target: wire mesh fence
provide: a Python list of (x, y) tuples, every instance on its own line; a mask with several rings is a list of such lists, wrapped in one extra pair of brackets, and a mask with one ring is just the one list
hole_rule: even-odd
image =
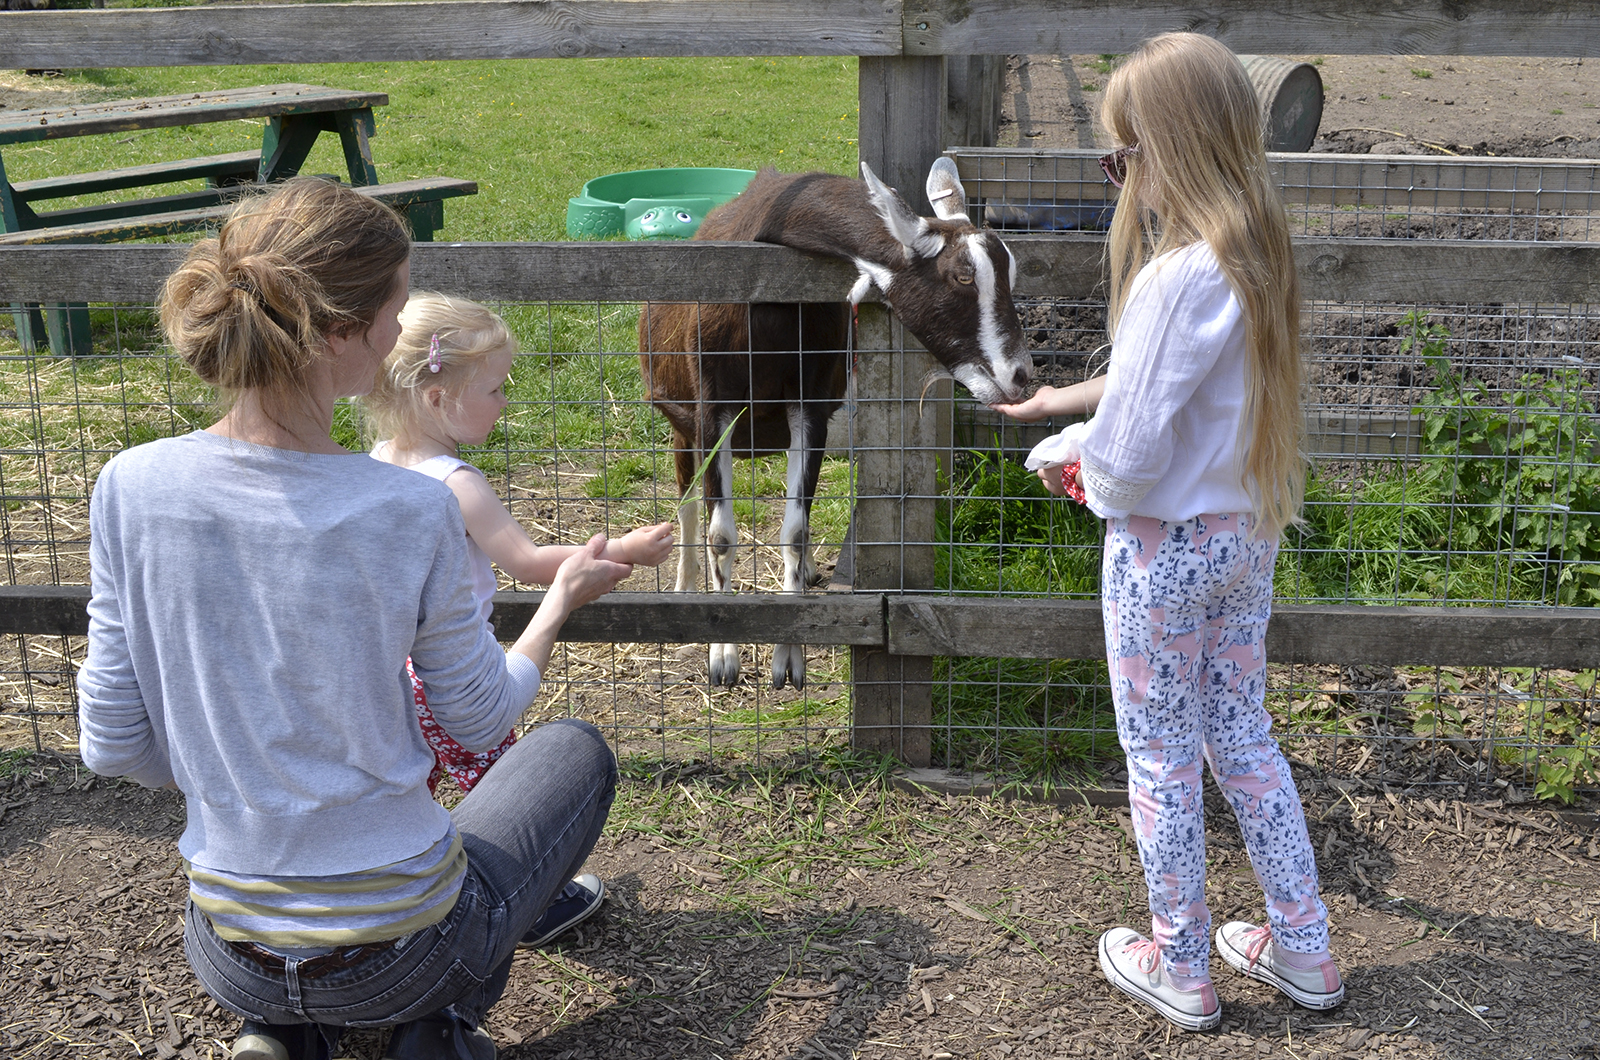
[[(1592, 241), (1600, 237), (1595, 221), (1600, 202), (1595, 195), (1600, 162), (1563, 160), (1274, 153), (1270, 156), (1296, 235), (1308, 237), (1482, 239), (1542, 241)], [(1108, 227), (1118, 192), (1098, 167), (1099, 150), (1049, 150), (956, 148), (948, 152), (962, 173), (973, 215), (998, 228), (1022, 231), (1101, 231)]]
[[(1303, 523), (1286, 534), (1276, 572), (1282, 603), (1584, 608), (1600, 601), (1600, 508), (1594, 314), (1586, 304), (1414, 305), (1370, 302), (1307, 303), (1307, 445), (1314, 460)], [(530, 722), (570, 713), (601, 723), (622, 752), (658, 760), (762, 758), (846, 740), (871, 725), (890, 730), (889, 747), (922, 740), (935, 764), (1062, 778), (1114, 774), (1117, 755), (1104, 668), (1094, 644), (1064, 646), (1057, 660), (951, 655), (885, 666), (839, 646), (810, 646), (805, 690), (767, 688), (772, 647), (742, 645), (737, 685), (710, 682), (704, 644), (567, 644)], [(832, 420), (810, 520), (821, 592), (907, 591), (953, 598), (1096, 600), (1102, 528), (1086, 510), (1047, 498), (1018, 458), (1059, 425), (1009, 422), (948, 383), (912, 377), (934, 366), (897, 325), (881, 340), (833, 352), (851, 363), (850, 389)], [(469, 453), (535, 540), (571, 542), (677, 516), (672, 430), (648, 401), (640, 376), (637, 302), (556, 303), (497, 303), (520, 342), (508, 414), (484, 446)], [(1373, 668), (1354, 658), (1339, 665), (1275, 667), (1271, 697), (1283, 731), (1331, 769), (1397, 771), (1443, 782), (1543, 778), (1545, 785), (1596, 784), (1593, 672)], [(210, 397), (161, 346), (149, 306), (106, 306), (92, 309), (93, 354), (60, 359), (1, 346), (0, 527), (10, 585), (87, 582), (87, 500), (97, 469), (119, 449), (208, 423)], [(1350, 242), (1378, 237), (1589, 241), (1596, 162), (1306, 155), (1272, 156), (1298, 235)], [(1102, 230), (1116, 199), (1091, 150), (961, 149), (953, 150), (973, 214), (1006, 231)], [(81, 640), (15, 636), (0, 663), (1, 716), (32, 744), (74, 743), (71, 672)], [(782, 455), (733, 460), (727, 487), (739, 532), (729, 583), (739, 593), (785, 590), (784, 497), (796, 491)], [(1054, 297), (1017, 303), (1039, 380), (1065, 384), (1098, 374), (1107, 358), (1104, 302)], [(636, 571), (624, 590), (706, 590), (717, 555), (679, 565), (698, 545), (686, 539), (662, 569)], [(752, 389), (774, 362), (749, 354), (706, 354)], [(346, 445), (366, 445), (358, 409), (341, 408), (335, 428)], [(931, 719), (905, 710), (915, 696), (933, 700)], [(867, 718), (860, 705), (875, 695), (885, 711)]]
[[(1286, 536), (1277, 574), (1281, 602), (1585, 607), (1600, 582), (1600, 540), (1585, 535), (1600, 520), (1596, 365), (1584, 358), (1599, 323), (1586, 306), (1308, 305), (1309, 435), (1315, 461), (1304, 524)], [(933, 491), (897, 498), (907, 516), (900, 542), (851, 538), (858, 461), (905, 440), (861, 437), (854, 393), (834, 419), (811, 518), (820, 578), (836, 593), (853, 589), (854, 547), (932, 551), (932, 575), (898, 587), (948, 596), (1095, 600), (1098, 593), (1100, 525), (1082, 508), (1048, 498), (1016, 459), (1056, 424), (1016, 425), (942, 384), (899, 399), (908, 420), (940, 424), (923, 454), (936, 464)], [(484, 446), (468, 453), (536, 541), (571, 542), (676, 517), (670, 431), (644, 396), (636, 350), (637, 305), (498, 304), (520, 341), (507, 414)], [(1343, 666), (1274, 666), (1270, 701), (1291, 750), (1333, 774), (1370, 773), (1436, 784), (1589, 785), (1598, 722), (1591, 671), (1368, 667), (1356, 658)], [(214, 411), (211, 397), (158, 341), (148, 306), (95, 308), (96, 352), (73, 358), (4, 353), (0, 502), (8, 584), (79, 584), (87, 581), (87, 501), (97, 469), (123, 447), (205, 426)], [(624, 757), (645, 762), (760, 761), (850, 740), (853, 668), (847, 648), (810, 646), (806, 688), (774, 691), (765, 680), (771, 647), (741, 645), (746, 677), (731, 689), (710, 684), (702, 644), (565, 644), (527, 724), (570, 714), (599, 723)], [(1120, 767), (1104, 667), (1091, 643), (1046, 660), (940, 656), (923, 677), (932, 692), (931, 757), (936, 764), (1073, 781), (1116, 778)], [(12, 636), (0, 661), (5, 745), (74, 745), (72, 670), (84, 651), (81, 637)], [(733, 584), (740, 593), (781, 591), (784, 456), (734, 460), (730, 491), (740, 532)], [(1105, 359), (1103, 303), (1040, 301), (1020, 306), (1041, 378), (1064, 383), (1098, 373)], [(675, 561), (636, 572), (622, 589), (653, 592), (676, 588)], [(335, 431), (350, 446), (367, 444), (357, 407), (341, 408)]]

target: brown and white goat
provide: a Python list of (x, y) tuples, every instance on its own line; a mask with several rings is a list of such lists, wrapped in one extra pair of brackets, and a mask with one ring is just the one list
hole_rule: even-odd
[[(827, 173), (783, 174), (764, 168), (741, 195), (708, 214), (694, 239), (771, 242), (852, 262), (860, 274), (845, 304), (647, 304), (639, 323), (641, 369), (650, 399), (672, 425), (682, 546), (675, 588), (688, 592), (700, 588), (698, 505), (684, 493), (703, 455), (738, 415), (732, 436), (705, 473), (702, 490), (708, 511), (706, 549), (715, 591), (730, 589), (737, 533), (730, 496), (731, 457), (787, 453), (787, 504), (780, 534), (785, 592), (799, 593), (818, 579), (810, 548), (809, 517), (820, 471), (828, 421), (846, 394), (852, 306), (877, 287), (893, 312), (952, 376), (986, 404), (1020, 399), (1030, 380), (1032, 364), (1011, 299), (1016, 261), (997, 235), (970, 222), (955, 164), (941, 157), (931, 169), (926, 186), (937, 217), (921, 218), (863, 162), (862, 181)], [(805, 660), (801, 644), (774, 646), (772, 685), (804, 687)], [(737, 644), (710, 646), (709, 671), (713, 685), (736, 685), (740, 666)]]

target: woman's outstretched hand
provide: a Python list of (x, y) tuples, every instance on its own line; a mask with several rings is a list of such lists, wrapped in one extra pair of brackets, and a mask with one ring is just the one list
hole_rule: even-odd
[(561, 563), (551, 584), (550, 595), (559, 595), (569, 611), (593, 601), (609, 592), (632, 572), (633, 564), (607, 559), (608, 543), (605, 534), (595, 534), (587, 543), (576, 550)]
[(605, 534), (596, 534), (586, 544), (575, 549), (560, 565), (534, 617), (511, 649), (529, 658), (543, 670), (547, 667), (553, 648), (562, 626), (572, 611), (608, 593), (632, 571), (632, 564), (615, 562), (604, 558), (607, 542)]

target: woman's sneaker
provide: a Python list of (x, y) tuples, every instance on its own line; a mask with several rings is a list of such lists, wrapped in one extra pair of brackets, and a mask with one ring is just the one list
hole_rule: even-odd
[(525, 934), (518, 944), (519, 948), (536, 948), (541, 947), (572, 927), (594, 914), (601, 906), (605, 893), (605, 885), (596, 875), (585, 873), (575, 878), (567, 884)]
[(1248, 923), (1235, 921), (1227, 923), (1217, 930), (1215, 939), (1218, 950), (1227, 963), (1246, 976), (1274, 986), (1303, 1007), (1318, 1010), (1333, 1008), (1344, 1000), (1344, 988), (1337, 966), (1331, 957), (1310, 969), (1292, 968), (1283, 958), (1271, 935), (1269, 926), (1256, 927)]
[(1122, 927), (1109, 930), (1100, 937), (1098, 947), (1100, 967), (1107, 980), (1131, 997), (1153, 1008), (1176, 1026), (1189, 1031), (1200, 1031), (1215, 1028), (1221, 1021), (1221, 1008), (1213, 987), (1209, 982), (1192, 991), (1181, 991), (1171, 983), (1163, 969), (1159, 946), (1130, 928)]

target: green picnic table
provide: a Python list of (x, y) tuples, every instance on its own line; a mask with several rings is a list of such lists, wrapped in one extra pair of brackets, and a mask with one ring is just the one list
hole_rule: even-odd
[[(477, 192), (474, 182), (442, 177), (381, 185), (369, 147), (375, 131), (374, 107), (388, 104), (387, 94), (289, 83), (230, 90), (122, 100), (62, 107), (0, 112), (0, 148), (57, 139), (266, 117), (260, 148), (227, 154), (11, 183), (0, 153), (0, 246), (51, 243), (104, 243), (218, 227), (239, 199), (299, 173), (322, 132), (338, 134), (350, 185), (406, 212), (417, 241), (430, 241), (443, 222), (442, 199)], [(87, 304), (59, 304), (46, 307), (12, 306), (23, 350), (35, 351), (47, 343), (54, 353), (86, 353), (90, 349)], [(141, 189), (137, 196), (103, 204), (45, 210), (36, 207), (54, 198)], [(203, 180), (201, 188), (152, 194), (151, 188)]]

